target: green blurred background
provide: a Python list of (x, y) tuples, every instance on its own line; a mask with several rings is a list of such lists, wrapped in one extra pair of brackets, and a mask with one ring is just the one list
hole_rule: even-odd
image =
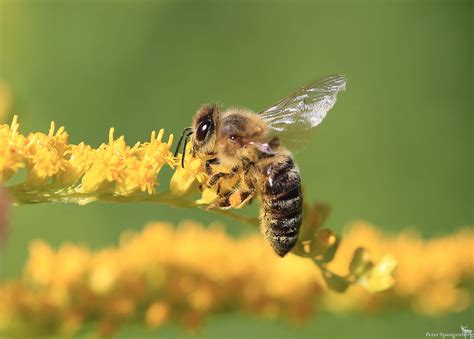
[[(473, 224), (472, 74), (472, 1), (321, 1), (317, 2), (265, 1), (200, 2), (182, 1), (26, 1), (0, 0), (0, 79), (9, 85), (14, 95), (14, 112), (19, 114), (22, 132), (47, 131), (51, 120), (66, 127), (72, 143), (84, 141), (96, 146), (106, 141), (109, 127), (114, 126), (117, 134), (124, 134), (129, 144), (149, 138), (150, 129), (165, 128), (167, 132), (177, 134), (188, 125), (195, 110), (203, 103), (217, 101), (225, 105), (238, 105), (257, 110), (264, 108), (302, 85), (327, 74), (346, 74), (349, 80), (347, 88), (307, 148), (297, 154), (308, 200), (329, 201), (334, 210), (328, 225), (340, 232), (348, 222), (362, 218), (393, 234), (411, 225), (426, 237), (447, 234), (462, 226)], [(138, 230), (149, 220), (165, 220), (176, 222), (189, 217), (209, 224), (216, 216), (197, 210), (186, 210), (143, 204), (114, 205), (97, 203), (85, 206), (65, 205), (16, 206), (12, 212), (10, 238), (1, 255), (1, 280), (19, 276), (30, 239), (42, 238), (56, 246), (65, 241), (84, 243), (93, 248), (115, 244), (121, 231), (131, 228)], [(349, 316), (319, 315), (307, 327), (299, 328), (275, 321), (263, 321), (241, 315), (215, 316), (199, 335), (205, 338), (261, 337), (284, 338), (318, 337), (411, 338), (425, 337), (425, 332), (458, 331), (460, 325), (474, 326), (473, 308), (466, 312), (438, 318), (428, 318), (397, 312), (375, 316)], [(157, 333), (127, 326), (121, 334), (125, 337), (151, 336)], [(223, 219), (232, 234), (254, 232), (251, 228)], [(181, 329), (169, 326), (159, 334), (170, 337), (183, 336)]]

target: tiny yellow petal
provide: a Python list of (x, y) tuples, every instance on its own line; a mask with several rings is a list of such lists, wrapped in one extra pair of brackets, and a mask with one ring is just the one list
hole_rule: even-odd
[(189, 192), (192, 186), (198, 179), (203, 172), (204, 163), (202, 159), (198, 158), (192, 158), (190, 154), (188, 154), (185, 159), (185, 165), (183, 168), (181, 165), (181, 155), (178, 159), (178, 164), (170, 182), (170, 187), (171, 193), (177, 196), (182, 196)]
[(387, 255), (380, 260), (380, 262), (363, 275), (361, 277), (358, 282), (366, 289), (371, 292), (379, 292), (383, 291), (392, 287), (394, 283), (393, 272), (397, 265), (397, 262), (393, 256)]
[(203, 205), (208, 205), (213, 203), (218, 198), (218, 194), (217, 193), (214, 189), (205, 187), (204, 188), (200, 199), (196, 200), (196, 204)]
[(169, 307), (165, 302), (161, 301), (157, 301), (148, 308), (146, 312), (146, 323), (149, 327), (156, 328), (161, 326), (168, 320), (170, 312)]

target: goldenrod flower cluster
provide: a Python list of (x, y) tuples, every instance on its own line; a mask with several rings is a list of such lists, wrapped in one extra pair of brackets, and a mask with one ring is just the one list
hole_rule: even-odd
[(174, 321), (191, 330), (200, 326), (207, 315), (217, 312), (237, 310), (247, 311), (261, 316), (272, 317), (279, 315), (298, 321), (302, 321), (313, 314), (314, 302), (323, 291), (318, 279), (318, 269), (309, 261), (292, 255), (280, 261), (258, 235), (237, 240), (227, 236), (223, 230), (212, 225), (208, 230), (193, 222), (183, 223), (176, 231), (170, 224), (158, 223), (147, 226), (141, 234), (124, 233), (118, 247), (105, 249), (95, 253), (82, 246), (65, 244), (56, 251), (42, 241), (34, 241), (30, 247), (30, 255), (22, 280), (2, 285), (0, 292), (0, 328), (4, 331), (26, 334), (43, 334), (50, 333), (72, 334), (86, 322), (99, 319), (104, 334), (128, 320), (139, 319), (151, 327), (158, 327), (169, 321)]
[(345, 234), (342, 244), (339, 248), (335, 258), (329, 265), (334, 272), (343, 274), (347, 272), (347, 263), (351, 260), (354, 250), (361, 246), (369, 249), (371, 256), (376, 260), (388, 253), (392, 253), (398, 264), (394, 276), (394, 287), (382, 294), (371, 294), (359, 286), (350, 289), (342, 296), (330, 291), (325, 295), (325, 307), (336, 312), (347, 311), (376, 311), (390, 305), (397, 305), (407, 307), (418, 313), (435, 316), (448, 312), (456, 312), (464, 310), (471, 305), (474, 279), (474, 232), (472, 228), (465, 228), (452, 235), (437, 238), (427, 241), (423, 240), (415, 230), (406, 230), (395, 236), (390, 236), (383, 234), (375, 228), (363, 222), (359, 222), (353, 225), (351, 229)]
[(346, 294), (336, 294), (326, 288), (325, 279), (310, 261), (291, 254), (283, 259), (278, 258), (260, 236), (254, 235), (236, 239), (228, 236), (219, 226), (204, 227), (194, 222), (185, 222), (176, 229), (166, 223), (152, 223), (140, 233), (127, 232), (122, 235), (119, 245), (94, 252), (82, 245), (65, 244), (56, 250), (42, 241), (33, 241), (30, 246), (30, 255), (21, 279), (5, 283), (0, 288), (0, 333), (19, 335), (35, 335), (52, 334), (71, 335), (90, 322), (97, 323), (97, 329), (101, 335), (113, 334), (123, 323), (139, 321), (154, 329), (171, 321), (191, 331), (202, 326), (207, 316), (220, 312), (247, 312), (263, 318), (283, 318), (293, 322), (302, 323), (322, 309), (336, 312), (359, 311), (374, 311), (398, 305), (423, 313), (434, 314), (459, 311), (469, 306), (472, 292), (462, 286), (474, 283), (474, 259), (471, 253), (474, 236), (472, 231), (464, 230), (452, 235), (426, 241), (409, 232), (396, 236), (385, 236), (369, 224), (356, 223), (346, 235), (331, 266), (341, 274), (345, 274), (355, 247), (363, 244), (376, 258), (390, 252), (399, 263), (395, 276), (394, 289), (373, 295), (359, 286), (351, 287)]
[(42, 192), (45, 199), (56, 194), (68, 197), (81, 194), (85, 197), (89, 196), (93, 198), (105, 194), (126, 196), (138, 192), (154, 193), (157, 183), (156, 178), (162, 167), (166, 164), (173, 166), (175, 160), (170, 151), (173, 135), (169, 136), (166, 142), (162, 141), (164, 134), (164, 129), (157, 132), (153, 131), (149, 142), (139, 143), (129, 147), (125, 142), (124, 137), (114, 138), (114, 128), (109, 129), (109, 142), (101, 145), (96, 149), (83, 143), (77, 145), (68, 143), (68, 135), (63, 126), (57, 130), (53, 121), (48, 133), (35, 132), (24, 136), (19, 131), (19, 126), (16, 115), (10, 125), (0, 125), (0, 183), (5, 182), (21, 168), (26, 168), (27, 174), (26, 180), (17, 191), (24, 191)]
[[(8, 188), (13, 203), (22, 204), (48, 202), (76, 203), (85, 204), (96, 200), (107, 201), (149, 201), (183, 207), (202, 205), (209, 205), (217, 196), (213, 190), (205, 189), (199, 198), (189, 198), (196, 192), (196, 188), (205, 181), (207, 177), (204, 172), (204, 160), (187, 153), (185, 160), (185, 167), (175, 165), (181, 162), (181, 154), (176, 159), (170, 151), (173, 140), (172, 134), (164, 141), (164, 130), (152, 131), (150, 142), (139, 142), (132, 146), (127, 145), (123, 136), (114, 138), (114, 128), (109, 129), (109, 141), (95, 148), (83, 142), (76, 144), (68, 144), (68, 134), (63, 127), (56, 129), (55, 123), (51, 122), (49, 133), (35, 132), (24, 135), (19, 132), (18, 116), (14, 116), (11, 125), (0, 125), (0, 184), (4, 184), (21, 169), (26, 169), (26, 181)], [(176, 170), (170, 178), (170, 192), (157, 192), (158, 181), (157, 177), (164, 164)]]

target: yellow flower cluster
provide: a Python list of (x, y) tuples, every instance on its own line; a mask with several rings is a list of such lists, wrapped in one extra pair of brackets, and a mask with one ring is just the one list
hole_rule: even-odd
[[(207, 177), (204, 171), (204, 161), (200, 158), (192, 156), (188, 146), (188, 152), (185, 157), (184, 168), (180, 165), (176, 166), (175, 171), (170, 181), (170, 189), (173, 194), (177, 196), (182, 196), (187, 194), (192, 190), (193, 186), (196, 182), (201, 183), (205, 181)], [(178, 165), (181, 164), (181, 156), (180, 154), (176, 161)]]
[(388, 251), (400, 262), (396, 272), (394, 289), (373, 295), (359, 286), (351, 287), (346, 294), (336, 294), (326, 288), (325, 280), (311, 261), (291, 254), (283, 259), (278, 258), (260, 236), (253, 235), (237, 239), (228, 236), (217, 225), (206, 228), (193, 222), (185, 222), (176, 229), (165, 223), (150, 224), (140, 233), (124, 232), (118, 246), (94, 252), (83, 246), (64, 244), (56, 251), (42, 241), (34, 241), (30, 246), (30, 255), (21, 279), (3, 284), (0, 288), (0, 333), (24, 336), (51, 334), (69, 335), (78, 331), (87, 322), (97, 322), (100, 335), (112, 334), (126, 321), (141, 321), (153, 329), (171, 321), (189, 330), (198, 329), (208, 315), (220, 312), (244, 311), (265, 318), (284, 318), (297, 323), (303, 322), (321, 309), (337, 312), (379, 310), (397, 305), (403, 305), (415, 311), (431, 314), (458, 311), (469, 306), (472, 291), (462, 288), (463, 284), (472, 284), (474, 280), (474, 259), (471, 252), (474, 239), (474, 232), (467, 230), (426, 242), (410, 232), (396, 236), (385, 236), (368, 224), (358, 223), (346, 234), (337, 255), (330, 265), (341, 274), (345, 274), (355, 247), (364, 244), (373, 255), (380, 257)]
[[(181, 153), (176, 159), (170, 151), (174, 135), (169, 135), (168, 140), (163, 142), (164, 130), (153, 131), (149, 142), (140, 142), (132, 146), (127, 145), (123, 136), (114, 138), (114, 127), (109, 130), (109, 142), (94, 148), (82, 142), (78, 144), (69, 144), (67, 131), (62, 126), (58, 130), (52, 121), (48, 134), (36, 132), (24, 136), (19, 131), (18, 117), (14, 116), (11, 125), (0, 125), (0, 184), (4, 184), (23, 167), (26, 171), (26, 179), (23, 183), (7, 187), (13, 203), (20, 204), (47, 202), (57, 202), (85, 204), (95, 200), (112, 201), (151, 201), (177, 206), (187, 207), (211, 203), (216, 197), (215, 190), (205, 189), (200, 197), (193, 197), (197, 187), (207, 179), (204, 169), (204, 160), (191, 155), (189, 146), (184, 167), (174, 165), (181, 162)], [(170, 192), (155, 192), (158, 185), (157, 176), (165, 164), (175, 169), (170, 182)]]
[(147, 226), (141, 234), (124, 233), (117, 248), (110, 248), (94, 253), (85, 247), (65, 244), (56, 251), (42, 241), (34, 241), (30, 247), (30, 255), (22, 280), (4, 284), (0, 289), (0, 330), (26, 335), (43, 334), (54, 329), (55, 333), (70, 334), (77, 330), (82, 324), (90, 319), (100, 319), (103, 334), (127, 320), (139, 317), (151, 327), (157, 327), (172, 320), (189, 329), (198, 328), (209, 313), (234, 310), (245, 310), (262, 316), (273, 317), (280, 314), (300, 322), (313, 313), (314, 302), (322, 290), (317, 277), (319, 272), (310, 261), (292, 255), (280, 261), (258, 235), (237, 240), (227, 236), (223, 230), (215, 226), (206, 229), (192, 222), (183, 223), (176, 231), (170, 224), (158, 223)]
[(369, 249), (372, 257), (376, 260), (388, 253), (392, 254), (398, 263), (394, 276), (395, 283), (392, 289), (381, 295), (367, 293), (360, 285), (350, 289), (343, 297), (330, 291), (325, 295), (325, 306), (337, 312), (343, 311), (375, 311), (389, 304), (394, 305), (402, 304), (416, 312), (429, 315), (438, 315), (448, 312), (455, 312), (464, 310), (470, 305), (472, 298), (472, 286), (474, 282), (474, 232), (472, 228), (463, 229), (452, 235), (432, 239), (428, 241), (423, 240), (415, 230), (409, 230), (405, 231), (396, 236), (388, 236), (383, 234), (375, 228), (362, 222), (353, 225), (351, 229), (346, 233), (334, 260), (329, 265), (333, 271), (343, 274), (347, 271), (347, 263), (351, 260), (354, 250), (361, 246)]
[(169, 136), (167, 142), (163, 142), (164, 130), (157, 132), (153, 131), (149, 142), (138, 143), (131, 147), (126, 144), (123, 135), (115, 140), (113, 127), (109, 133), (109, 143), (100, 145), (97, 149), (83, 143), (77, 145), (68, 143), (68, 135), (63, 126), (57, 130), (53, 121), (48, 134), (39, 132), (31, 133), (25, 136), (20, 133), (16, 115), (10, 125), (0, 125), (0, 183), (4, 183), (21, 168), (27, 168), (27, 178), (21, 190), (34, 189), (40, 189), (51, 194), (66, 190), (68, 195), (93, 193), (102, 194), (122, 195), (126, 196), (136, 192), (143, 192), (154, 193), (157, 183), (156, 178), (163, 165), (167, 164), (173, 166), (175, 160), (170, 151), (173, 140), (173, 135)]

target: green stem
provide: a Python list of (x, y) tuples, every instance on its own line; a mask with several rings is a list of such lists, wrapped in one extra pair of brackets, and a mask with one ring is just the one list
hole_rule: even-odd
[(257, 226), (259, 225), (258, 219), (241, 215), (231, 211), (218, 209), (207, 209), (206, 206), (200, 205), (193, 200), (173, 195), (169, 192), (160, 192), (152, 194), (141, 193), (137, 193), (130, 195), (119, 195), (111, 193), (100, 193), (102, 194), (80, 192), (75, 188), (52, 191), (38, 190), (22, 185), (15, 186), (7, 187), (8, 192), (11, 200), (14, 205), (21, 205), (45, 203), (74, 203), (82, 205), (93, 201), (104, 202), (127, 203), (139, 202), (144, 203), (161, 204), (173, 207), (184, 208), (196, 208), (204, 209), (213, 213), (218, 214), (248, 225)]

